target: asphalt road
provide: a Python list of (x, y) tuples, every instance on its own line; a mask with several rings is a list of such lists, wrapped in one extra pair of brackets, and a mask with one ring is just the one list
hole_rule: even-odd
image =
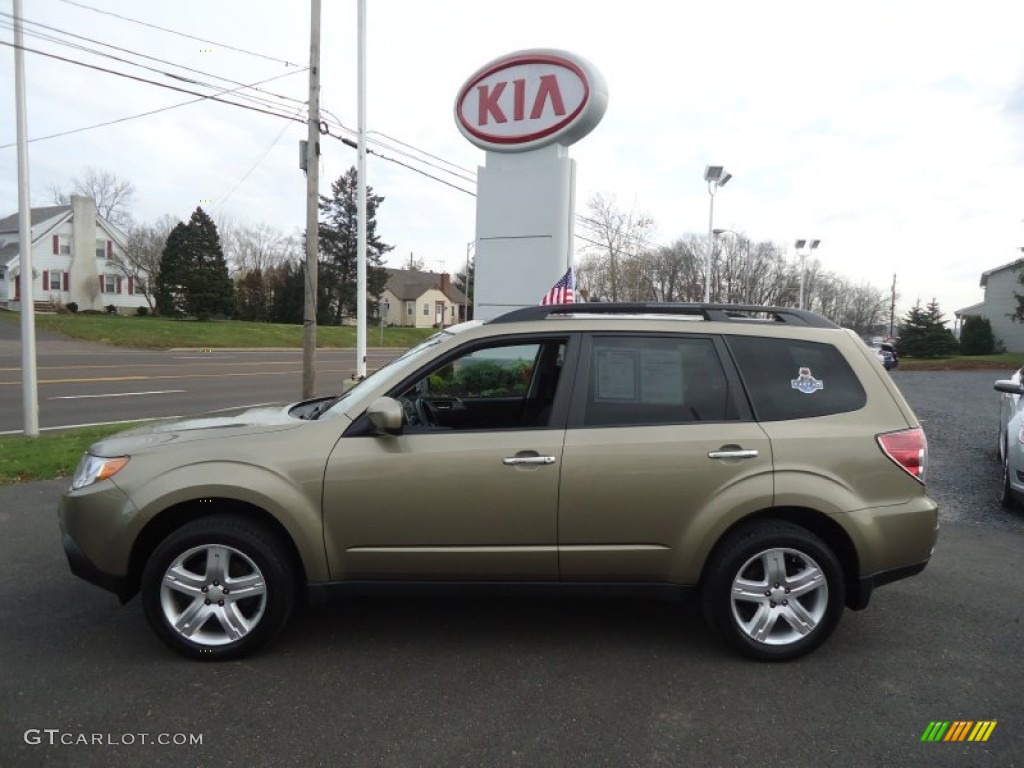
[[(720, 646), (692, 606), (610, 600), (410, 599), (351, 600), (301, 610), (275, 645), (251, 659), (212, 666), (184, 661), (165, 648), (147, 629), (137, 599), (122, 608), (113, 597), (70, 575), (59, 542), (54, 506), (67, 481), (32, 483), (0, 490), (0, 765), (632, 766), (1010, 766), (1024, 764), (1024, 671), (1020, 643), (1024, 613), (1024, 514), (998, 506), (998, 464), (991, 458), (993, 397), (990, 374), (899, 374), (897, 381), (925, 422), (930, 437), (930, 491), (943, 505), (941, 538), (932, 564), (919, 576), (878, 589), (866, 612), (846, 612), (833, 638), (809, 658), (772, 666), (738, 659)], [(994, 720), (999, 723), (986, 743), (921, 743), (922, 732), (934, 720)], [(154, 744), (164, 737), (202, 744)]]
[[(114, 348), (106, 345), (83, 343), (43, 333), (37, 339), (37, 363), (39, 422), (41, 428), (187, 415), (244, 405), (301, 400), (302, 382), (302, 350), (214, 350), (152, 351)], [(0, 433), (22, 431), (24, 425), (19, 325), (0, 321)], [(340, 392), (341, 382), (356, 371), (355, 349), (322, 349), (317, 351), (317, 391), (324, 395)], [(372, 371), (394, 357), (400, 349), (370, 349), (367, 353), (367, 368)]]

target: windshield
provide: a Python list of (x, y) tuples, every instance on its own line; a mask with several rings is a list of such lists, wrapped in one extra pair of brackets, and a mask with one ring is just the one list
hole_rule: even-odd
[(399, 379), (404, 370), (414, 368), (427, 351), (453, 338), (463, 331), (482, 324), (478, 321), (471, 321), (452, 326), (431, 336), (403, 353), (366, 377), (332, 403), (318, 418), (322, 420), (326, 420), (340, 416), (344, 410), (346, 401), (360, 394), (374, 384), (370, 381), (381, 371), (389, 368)]

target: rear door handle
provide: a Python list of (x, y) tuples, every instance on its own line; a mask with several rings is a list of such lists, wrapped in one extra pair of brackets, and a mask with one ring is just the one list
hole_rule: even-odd
[(552, 456), (530, 456), (526, 457), (507, 457), (502, 460), (503, 464), (507, 466), (526, 465), (550, 465), (556, 463), (556, 457)]
[(714, 459), (720, 459), (727, 458), (740, 459), (755, 458), (759, 455), (757, 450), (751, 449), (738, 449), (736, 450), (724, 450), (712, 451), (708, 453), (708, 457)]

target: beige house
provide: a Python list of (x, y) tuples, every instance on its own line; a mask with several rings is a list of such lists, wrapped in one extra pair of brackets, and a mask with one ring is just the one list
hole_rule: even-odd
[(388, 325), (424, 328), (448, 326), (462, 321), (466, 318), (467, 300), (464, 294), (452, 285), (449, 274), (411, 270), (388, 269), (388, 279), (380, 301), (380, 309), (383, 320)]
[[(94, 200), (90, 197), (72, 196), (70, 205), (34, 208), (30, 211), (33, 272), (33, 298), (37, 309), (52, 309), (75, 302), (81, 310), (101, 310), (112, 305), (120, 312), (131, 312), (137, 307), (149, 305), (133, 277), (126, 277), (112, 262), (113, 257), (121, 252), (125, 236), (119, 229), (97, 214)], [(22, 278), (18, 213), (0, 219), (0, 306), (15, 310), (21, 309)]]
[(980, 285), (984, 290), (984, 301), (955, 311), (957, 329), (962, 326), (963, 320), (969, 316), (979, 316), (989, 319), (997, 345), (1000, 341), (1008, 352), (1016, 353), (1024, 352), (1024, 323), (1016, 322), (1011, 319), (1018, 306), (1015, 293), (1024, 294), (1024, 286), (1019, 282), (1018, 277), (1024, 267), (1024, 257), (981, 273)]

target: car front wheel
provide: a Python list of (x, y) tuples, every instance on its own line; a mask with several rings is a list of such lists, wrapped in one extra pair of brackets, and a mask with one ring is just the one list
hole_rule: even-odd
[(144, 568), (141, 585), (142, 602), (147, 621), (159, 637), (171, 647), (189, 657), (204, 660), (222, 660), (239, 657), (254, 650), (268, 641), (284, 626), (293, 608), (295, 584), (287, 553), (277, 538), (266, 528), (244, 517), (217, 515), (191, 522), (175, 531), (158, 545)]
[(845, 602), (843, 573), (836, 557), (824, 542), (804, 528), (781, 521), (763, 521), (743, 527), (728, 536), (716, 550), (709, 563), (702, 594), (705, 615), (711, 625), (735, 648), (745, 655), (759, 660), (780, 661), (793, 659), (809, 652), (825, 641), (837, 624)]

